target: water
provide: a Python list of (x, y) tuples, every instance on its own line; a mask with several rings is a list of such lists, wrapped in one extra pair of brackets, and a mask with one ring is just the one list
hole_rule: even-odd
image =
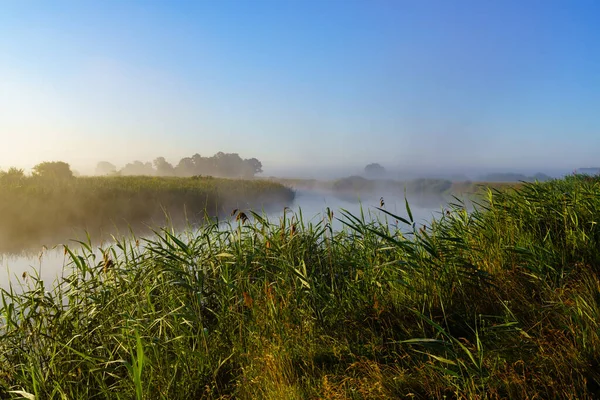
[(8, 289), (9, 279), (11, 280), (14, 289), (19, 290), (19, 283), (26, 283), (26, 278), (25, 273), (31, 275), (36, 274), (42, 278), (47, 285), (52, 282), (63, 272), (63, 265), (68, 264), (68, 256), (65, 255), (63, 248), (42, 249), (37, 255), (27, 253), (20, 255), (0, 255), (0, 288)]
[[(310, 222), (317, 222), (322, 219), (326, 212), (327, 208), (331, 209), (334, 213), (334, 217), (338, 218), (342, 218), (341, 210), (343, 209), (356, 216), (360, 216), (361, 209), (366, 216), (369, 212), (373, 215), (385, 216), (385, 214), (377, 210), (380, 205), (380, 198), (360, 199), (345, 199), (337, 197), (328, 192), (312, 190), (297, 190), (295, 201), (292, 210), (297, 212), (301, 207), (303, 217)], [(385, 209), (389, 212), (404, 218), (408, 220), (404, 198), (390, 197), (384, 197)], [(426, 224), (440, 208), (420, 207), (415, 204), (411, 204), (411, 210), (415, 223), (420, 224)], [(343, 225), (341, 222), (336, 220), (334, 223), (334, 229), (341, 229)]]
[[(41, 248), (38, 254), (26, 253), (19, 255), (0, 255), (0, 287), (7, 288), (9, 279), (18, 286), (18, 282), (24, 280), (23, 274), (37, 274), (49, 285), (62, 274), (70, 259), (65, 253), (63, 247), (53, 242), (54, 248)], [(329, 192), (313, 190), (298, 190), (291, 211), (297, 213), (301, 210), (304, 222), (316, 224), (324, 218), (329, 207), (334, 213), (333, 229), (338, 230), (343, 228), (343, 223), (337, 219), (343, 219), (340, 209), (344, 209), (358, 217), (362, 209), (367, 219), (369, 214), (384, 217), (384, 214), (375, 209), (380, 206), (380, 198), (364, 199), (360, 202), (356, 199), (341, 199)], [(441, 208), (421, 207), (416, 204), (411, 203), (411, 209), (415, 223), (419, 225), (428, 223)], [(403, 198), (385, 197), (384, 201), (386, 210), (401, 217), (408, 219)], [(284, 210), (268, 214), (269, 221), (276, 222), (283, 216)], [(70, 243), (70, 248), (74, 249), (78, 247), (75, 243)], [(289, 210), (286, 216), (290, 217)]]

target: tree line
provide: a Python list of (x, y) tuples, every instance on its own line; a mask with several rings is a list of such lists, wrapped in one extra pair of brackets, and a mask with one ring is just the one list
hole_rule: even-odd
[[(36, 165), (32, 168), (31, 176), (36, 177), (56, 179), (64, 179), (73, 178), (79, 174), (73, 171), (72, 171), (68, 163), (60, 161), (55, 161), (51, 162), (43, 162)], [(6, 171), (0, 170), (0, 183), (17, 183), (26, 176), (24, 170), (16, 167), (11, 167)]]
[(175, 165), (171, 164), (163, 157), (159, 157), (151, 162), (134, 161), (125, 165), (123, 168), (119, 169), (113, 164), (106, 161), (102, 161), (97, 164), (96, 171), (96, 175), (107, 175), (111, 176), (118, 175), (126, 176), (135, 175), (166, 176), (176, 176), (185, 177), (202, 175), (209, 176), (235, 178), (252, 178), (257, 174), (262, 172), (262, 164), (257, 158), (243, 159), (236, 153), (229, 153), (219, 152), (210, 157), (203, 157), (197, 153), (189, 157), (184, 157)]
[[(200, 175), (233, 178), (251, 178), (262, 172), (262, 164), (257, 158), (243, 159), (236, 153), (227, 153), (219, 152), (211, 157), (203, 157), (198, 154), (182, 158), (176, 165), (172, 165), (163, 157), (158, 157), (152, 162), (133, 161), (120, 169), (110, 162), (102, 161), (97, 164), (95, 174), (103, 176), (133, 176), (138, 175), (161, 176), (172, 176), (187, 177)], [(72, 171), (68, 163), (61, 161), (41, 162), (33, 167), (30, 175), (39, 177), (59, 179), (67, 179), (79, 175), (74, 171)], [(0, 170), (0, 182), (17, 182), (26, 175), (23, 169), (12, 167), (6, 171)]]

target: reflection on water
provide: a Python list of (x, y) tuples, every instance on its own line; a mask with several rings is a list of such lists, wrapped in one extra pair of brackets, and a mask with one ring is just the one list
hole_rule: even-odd
[(53, 281), (62, 273), (63, 267), (68, 261), (67, 257), (62, 248), (54, 248), (50, 249), (42, 249), (39, 254), (35, 255), (29, 252), (22, 255), (0, 255), (0, 288), (8, 288), (9, 278), (17, 290), (20, 282), (26, 282), (27, 278), (25, 274), (36, 274), (41, 277), (44, 281), (49, 283)]
[[(62, 274), (70, 259), (65, 253), (64, 248), (56, 243), (48, 243), (53, 248), (43, 248), (36, 254), (31, 252), (19, 255), (0, 255), (0, 287), (7, 288), (9, 278), (18, 287), (19, 281), (23, 281), (23, 273), (32, 274), (37, 274), (49, 285)], [(380, 199), (367, 199), (360, 201), (352, 201), (335, 197), (331, 193), (313, 190), (298, 190), (291, 210), (297, 214), (301, 210), (302, 216), (305, 223), (318, 223), (325, 217), (328, 208), (334, 212), (333, 229), (338, 230), (343, 229), (343, 223), (336, 219), (342, 219), (341, 209), (345, 209), (354, 215), (359, 216), (362, 208), (365, 218), (381, 216), (382, 218), (386, 216), (375, 208), (380, 206)], [(420, 208), (416, 205), (411, 205), (411, 209), (415, 223), (424, 224), (431, 220), (440, 209), (436, 208)], [(384, 198), (386, 210), (401, 217), (408, 219), (404, 198)], [(276, 223), (284, 214), (283, 210), (267, 215), (271, 222)], [(69, 246), (74, 252), (78, 251), (79, 245), (72, 241)], [(106, 247), (110, 243), (102, 243), (102, 247)], [(288, 218), (293, 214), (286, 213)]]

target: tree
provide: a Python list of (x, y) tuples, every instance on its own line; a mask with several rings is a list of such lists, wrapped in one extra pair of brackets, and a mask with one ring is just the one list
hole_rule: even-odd
[(115, 165), (109, 162), (105, 161), (99, 161), (97, 165), (95, 171), (96, 175), (113, 175), (117, 173), (117, 169)]
[(244, 160), (246, 167), (246, 172), (244, 176), (247, 177), (254, 177), (256, 173), (257, 174), (263, 172), (262, 168), (262, 164), (259, 160), (255, 158), (254, 158)]
[(0, 181), (3, 183), (15, 184), (19, 182), (25, 177), (24, 170), (13, 167), (11, 167), (7, 172), (1, 171), (0, 172)]
[(373, 178), (382, 177), (385, 173), (385, 168), (379, 164), (377, 163), (371, 163), (366, 166), (364, 170), (366, 175)]
[(181, 159), (175, 168), (176, 175), (185, 177), (188, 176), (193, 176), (195, 173), (195, 165), (193, 159), (189, 157), (186, 157)]
[(153, 162), (154, 166), (156, 170), (156, 175), (159, 176), (172, 176), (175, 174), (175, 170), (173, 166), (173, 165), (166, 161), (167, 160), (163, 157), (157, 157)]
[(236, 153), (229, 153), (219, 152), (211, 157), (203, 157), (197, 153), (189, 157), (182, 158), (174, 169), (174, 174), (178, 176), (192, 176), (196, 175), (215, 176), (235, 178), (251, 178), (256, 174), (262, 172), (262, 164), (257, 158), (243, 159)]
[(194, 167), (193, 166), (194, 171), (193, 175), (215, 175), (216, 171), (215, 166), (214, 157), (210, 158), (206, 157), (202, 157), (200, 154), (196, 153), (191, 157)]
[(54, 162), (43, 162), (33, 167), (32, 172), (33, 175), (45, 178), (58, 179), (68, 179), (73, 178), (73, 173), (70, 168), (70, 164), (60, 161)]
[(136, 160), (132, 163), (128, 163), (121, 171), (121, 175), (139, 176), (144, 175), (154, 175), (155, 171), (152, 165), (152, 163), (148, 162), (144, 163)]
[(220, 152), (215, 155), (215, 159), (216, 173), (218, 176), (229, 177), (239, 177), (243, 176), (244, 172), (244, 163), (242, 158), (236, 153), (226, 153)]

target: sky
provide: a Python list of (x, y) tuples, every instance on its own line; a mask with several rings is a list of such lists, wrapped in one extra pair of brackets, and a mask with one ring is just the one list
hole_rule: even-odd
[(0, 168), (30, 167), (41, 161), (63, 160), (85, 173), (102, 159), (120, 166), (134, 160), (150, 161), (161, 155), (176, 164), (180, 158), (197, 152), (206, 157), (220, 151), (261, 159), (266, 175), (290, 169), (319, 170), (361, 167), (375, 161), (389, 168), (475, 168), (548, 171), (600, 165), (600, 2), (595, 0), (438, 0), (311, 0), (83, 1), (51, 1), (1, 0), (0, 9)]

